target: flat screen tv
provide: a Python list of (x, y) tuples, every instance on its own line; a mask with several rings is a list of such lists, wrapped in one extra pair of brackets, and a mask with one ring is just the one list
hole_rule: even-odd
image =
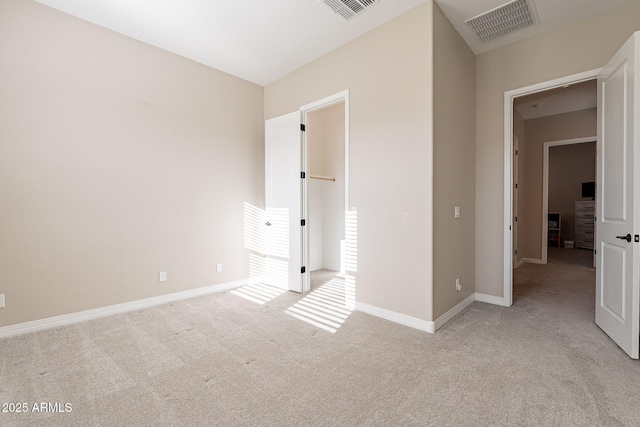
[(595, 197), (595, 182), (583, 182), (582, 185), (582, 198), (587, 198), (594, 199)]

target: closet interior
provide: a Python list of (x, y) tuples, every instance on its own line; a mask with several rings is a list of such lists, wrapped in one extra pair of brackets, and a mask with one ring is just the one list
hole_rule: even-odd
[(314, 273), (331, 271), (337, 273), (344, 272), (345, 208), (345, 121), (344, 102), (311, 112), (308, 117), (307, 125), (308, 155), (308, 200), (309, 268), (312, 273), (312, 288)]

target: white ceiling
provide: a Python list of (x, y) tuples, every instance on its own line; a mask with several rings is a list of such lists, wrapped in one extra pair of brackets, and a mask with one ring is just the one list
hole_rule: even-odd
[[(41, 3), (139, 40), (261, 85), (266, 85), (422, 3), (427, 0), (383, 0), (349, 21), (345, 21), (319, 0), (35, 0)], [(435, 0), (476, 54), (484, 52), (565, 24), (636, 0), (534, 0), (542, 23), (483, 46), (478, 45), (465, 25), (464, 20), (506, 3), (506, 0)]]
[(319, 0), (35, 0), (41, 3), (88, 21), (255, 83), (265, 85), (279, 78), (417, 6), (426, 0), (383, 0), (347, 22)]
[(483, 44), (479, 44), (471, 32), (464, 23), (464, 21), (509, 2), (509, 0), (435, 0), (445, 14), (460, 34), (475, 53), (480, 54), (506, 45), (568, 24), (639, 0), (531, 0), (535, 6), (540, 20), (539, 24), (511, 34), (498, 40)]

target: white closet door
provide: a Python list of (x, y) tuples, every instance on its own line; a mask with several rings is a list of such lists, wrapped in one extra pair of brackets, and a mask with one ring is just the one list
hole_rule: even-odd
[(265, 160), (265, 180), (266, 184), (265, 201), (266, 252), (265, 263), (265, 281), (273, 286), (298, 292), (302, 292), (301, 210), (301, 149), (300, 112), (296, 112), (265, 121)]

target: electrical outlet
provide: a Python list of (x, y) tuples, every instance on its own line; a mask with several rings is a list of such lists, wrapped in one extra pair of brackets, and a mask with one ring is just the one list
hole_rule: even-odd
[(159, 276), (158, 280), (159, 282), (163, 282), (167, 281), (167, 272), (165, 271), (161, 271), (160, 273), (159, 271)]
[(461, 291), (462, 289), (462, 283), (461, 285), (460, 280), (461, 279), (457, 278), (455, 284), (456, 291)]
[(0, 294), (0, 308), (6, 307), (5, 306), (5, 298), (4, 294)]
[(216, 272), (222, 272), (222, 263), (217, 263), (216, 266)]
[(460, 218), (461, 214), (460, 213), (460, 207), (458, 206), (457, 205), (454, 209), (454, 217), (456, 218)]

